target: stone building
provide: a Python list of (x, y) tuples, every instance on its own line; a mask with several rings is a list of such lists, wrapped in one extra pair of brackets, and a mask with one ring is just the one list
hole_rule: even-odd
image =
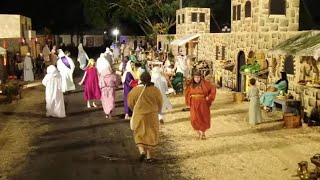
[(35, 56), (37, 54), (36, 49), (36, 32), (32, 30), (32, 23), (31, 18), (25, 17), (26, 16), (7, 14), (0, 14), (0, 39), (1, 45), (5, 44), (6, 48), (10, 51), (21, 51), (22, 55), (23, 55), (28, 51), (33, 55)]
[[(241, 66), (254, 60), (257, 60), (262, 70), (255, 76), (258, 81), (257, 85), (263, 92), (274, 82), (279, 79), (280, 71), (288, 71), (289, 85), (290, 93), (297, 99), (299, 99), (300, 87), (297, 83), (302, 78), (296, 78), (296, 72), (301, 71), (301, 57), (287, 52), (276, 53), (277, 46), (282, 42), (289, 41), (304, 33), (304, 31), (299, 31), (299, 18), (300, 0), (232, 0), (231, 5), (231, 32), (227, 33), (210, 33), (210, 11), (206, 8), (199, 8), (189, 7), (177, 10), (176, 14), (177, 18), (176, 34), (172, 35), (158, 35), (157, 44), (167, 47), (176, 55), (180, 51), (196, 60), (204, 60), (212, 63), (212, 67), (216, 82), (222, 86), (240, 92), (246, 92), (248, 80), (253, 75), (241, 73), (240, 70)], [(306, 103), (311, 98), (317, 97), (320, 101), (320, 93), (316, 88), (311, 90), (306, 90), (311, 96), (307, 95)], [(316, 107), (315, 103), (309, 103), (307, 107)]]

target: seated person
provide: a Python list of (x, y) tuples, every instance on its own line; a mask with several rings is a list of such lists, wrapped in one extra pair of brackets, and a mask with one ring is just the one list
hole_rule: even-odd
[(280, 94), (280, 91), (284, 91), (286, 94), (288, 90), (288, 83), (287, 76), (285, 72), (281, 72), (281, 79), (280, 79), (274, 84), (272, 86), (268, 91), (264, 92), (262, 96), (260, 98), (260, 102), (264, 107), (265, 110), (270, 111), (271, 111), (271, 107), (275, 106), (273, 101), (276, 96)]
[(179, 72), (177, 72), (173, 78), (172, 84), (173, 88), (176, 92), (183, 92), (183, 85), (184, 81), (183, 83), (184, 78), (183, 73)]

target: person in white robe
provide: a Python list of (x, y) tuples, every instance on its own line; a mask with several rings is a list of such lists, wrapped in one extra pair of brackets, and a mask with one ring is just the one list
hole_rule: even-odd
[(162, 95), (163, 99), (163, 104), (161, 112), (158, 116), (160, 121), (160, 124), (164, 124), (164, 116), (165, 118), (164, 112), (172, 109), (172, 105), (169, 100), (168, 96), (167, 98), (166, 92), (168, 91), (168, 84), (166, 78), (161, 74), (161, 70), (160, 67), (155, 66), (152, 70), (151, 82), (153, 82), (155, 87), (157, 87), (160, 91)]
[(78, 56), (77, 60), (80, 64), (80, 69), (84, 70), (85, 69), (87, 64), (87, 60), (89, 60), (89, 58), (86, 52), (84, 51), (82, 43), (80, 43), (78, 47)]
[(57, 62), (57, 68), (60, 72), (62, 79), (62, 92), (65, 92), (75, 90), (75, 85), (73, 81), (73, 72), (75, 68), (75, 67), (74, 63), (72, 59), (66, 56), (62, 50), (59, 50), (59, 54), (58, 56), (59, 58)]
[(46, 115), (47, 117), (51, 116), (55, 117), (62, 118), (66, 117), (64, 99), (62, 89), (62, 78), (59, 72), (54, 65), (50, 65), (47, 69), (47, 73), (42, 82), (42, 83), (46, 88), (46, 93), (45, 91), (46, 99)]
[(104, 52), (105, 57), (109, 63), (111, 65), (112, 65), (114, 61), (113, 56), (113, 54), (107, 46), (105, 53)]
[(116, 43), (113, 49), (113, 58), (116, 64), (117, 62), (118, 64), (118, 62), (120, 58), (120, 50), (118, 46), (117, 45)]
[(178, 72), (182, 73), (185, 78), (189, 77), (188, 76), (188, 68), (186, 56), (185, 58), (181, 53), (177, 58), (174, 69), (175, 69), (177, 74)]
[(107, 68), (110, 68), (111, 70), (111, 66), (107, 59), (105, 58), (105, 54), (103, 53), (101, 53), (99, 58), (98, 58), (96, 62), (96, 66), (98, 73), (99, 76), (103, 70)]
[(27, 53), (25, 58), (24, 59), (24, 81), (34, 81), (33, 65), (32, 60), (30, 56), (30, 53)]
[(45, 45), (42, 51), (44, 62), (45, 60), (46, 66), (49, 62), (50, 64), (50, 48), (49, 50), (48, 45)]

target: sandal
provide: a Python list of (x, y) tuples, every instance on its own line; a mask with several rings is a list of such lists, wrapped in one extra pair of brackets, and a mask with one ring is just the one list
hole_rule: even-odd
[(147, 154), (144, 153), (140, 154), (139, 161), (142, 162), (143, 162), (146, 157), (146, 155)]
[(147, 158), (147, 163), (153, 163), (157, 161), (157, 160), (153, 158), (149, 158), (148, 160)]

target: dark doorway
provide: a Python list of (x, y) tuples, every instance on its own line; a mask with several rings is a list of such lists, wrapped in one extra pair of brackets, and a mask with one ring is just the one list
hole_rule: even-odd
[(240, 70), (241, 66), (245, 64), (246, 64), (245, 55), (243, 51), (241, 51), (238, 53), (238, 57), (237, 62), (238, 62), (237, 71), (237, 89), (236, 87), (237, 92), (243, 92), (246, 90), (244, 89), (245, 77), (243, 80), (240, 72)]
[(134, 49), (135, 51), (138, 45), (137, 40), (134, 40)]

